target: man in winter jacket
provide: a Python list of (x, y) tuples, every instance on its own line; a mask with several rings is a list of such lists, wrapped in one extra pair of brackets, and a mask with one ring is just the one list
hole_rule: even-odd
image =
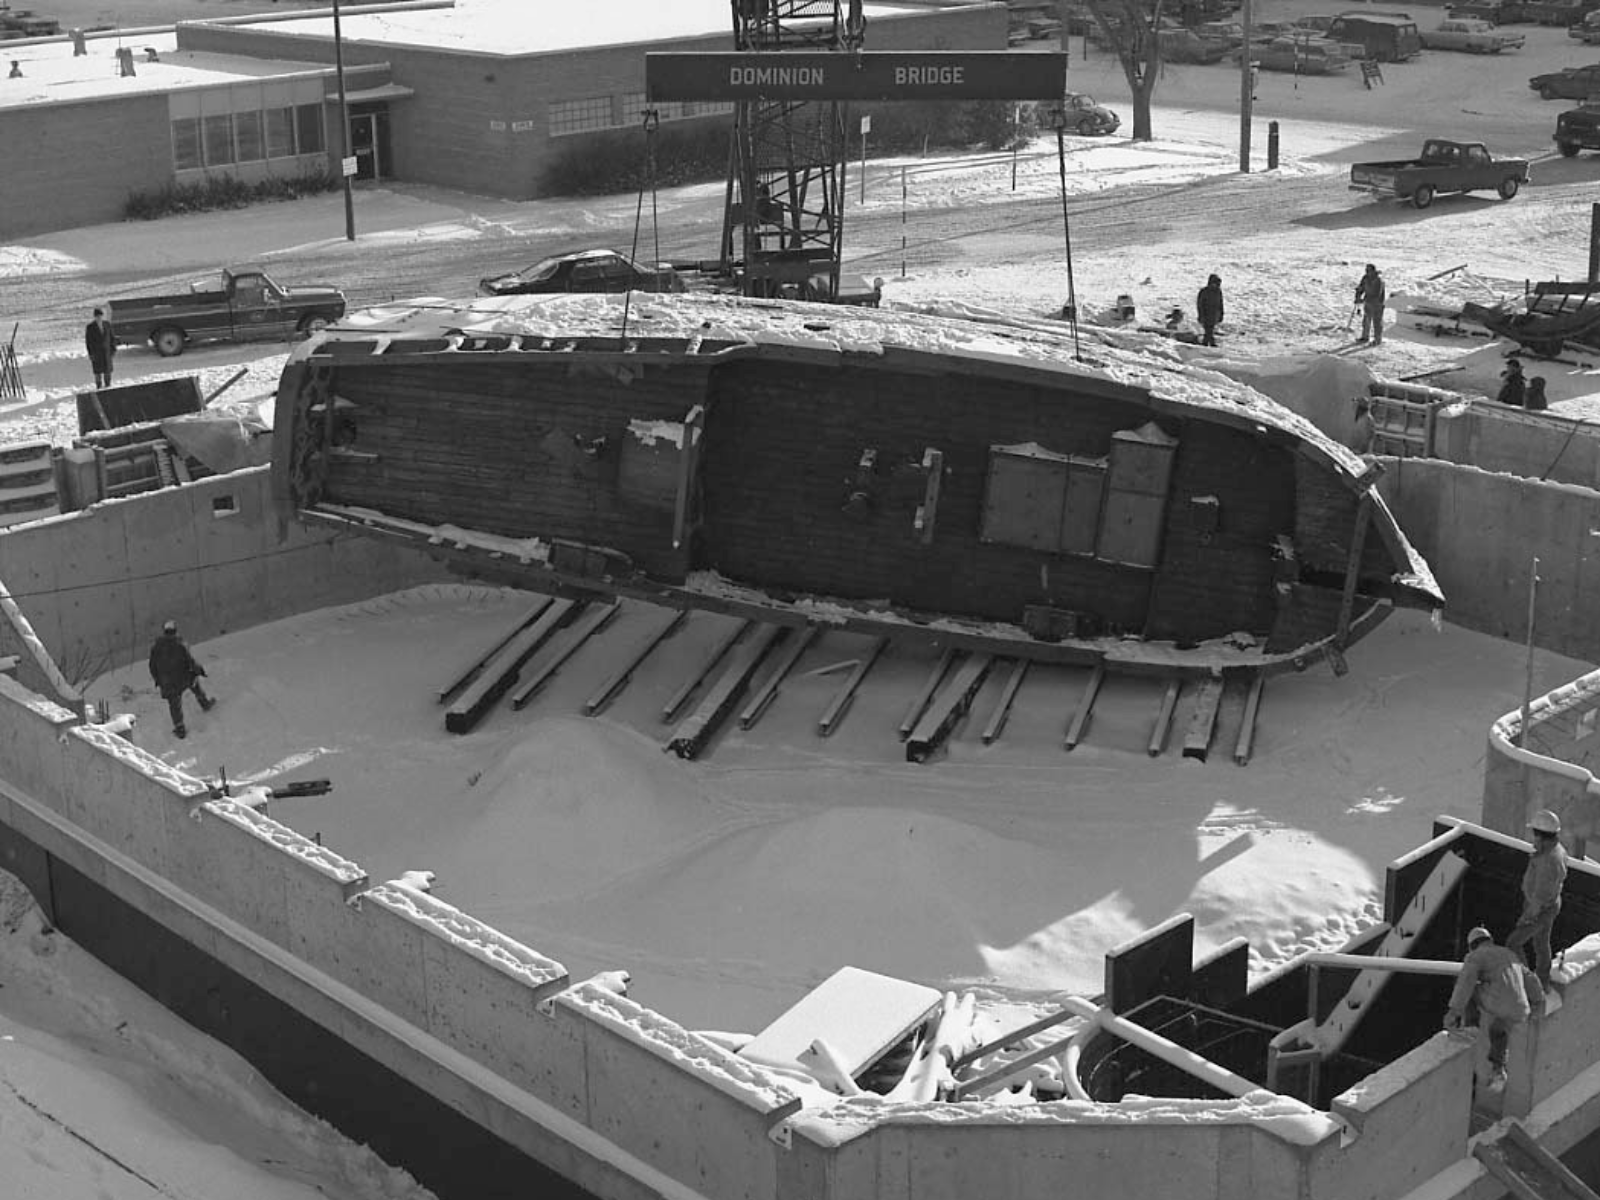
[(1559, 841), (1560, 821), (1556, 814), (1542, 809), (1528, 824), (1533, 836), (1533, 847), (1522, 880), (1523, 905), (1517, 924), (1506, 938), (1506, 948), (1522, 959), (1525, 947), (1531, 940), (1534, 952), (1534, 967), (1541, 984), (1548, 988), (1551, 983), (1552, 950), (1551, 937), (1554, 924), (1561, 907), (1561, 893), (1567, 873), (1566, 853)]
[(1475, 1007), (1480, 1028), (1487, 1034), (1492, 1088), (1505, 1082), (1507, 1050), (1510, 1028), (1544, 1012), (1545, 993), (1537, 977), (1526, 967), (1519, 954), (1495, 944), (1489, 931), (1482, 926), (1472, 929), (1467, 936), (1468, 950), (1451, 996), (1444, 1024), (1447, 1030), (1461, 1029), (1467, 1019), (1470, 1005)]
[(1367, 342), (1370, 337), (1374, 345), (1381, 344), (1386, 300), (1386, 286), (1375, 265), (1367, 263), (1363, 277), (1355, 289), (1355, 303), (1362, 307), (1363, 316), (1361, 342)]
[(85, 339), (86, 351), (90, 360), (97, 390), (111, 386), (114, 358), (118, 343), (115, 333), (102, 308), (94, 308), (93, 319), (85, 326)]
[(207, 673), (196, 661), (178, 634), (176, 622), (169, 619), (164, 625), (162, 633), (153, 644), (149, 657), (149, 670), (153, 681), (168, 704), (176, 737), (183, 738), (187, 736), (182, 703), (183, 692), (192, 690), (203, 710), (209, 710), (215, 701), (206, 695), (199, 681)]
[(1203, 338), (1201, 344), (1207, 346), (1216, 346), (1215, 329), (1224, 319), (1224, 303), (1220, 277), (1213, 273), (1209, 278), (1206, 286), (1200, 290), (1197, 296), (1197, 318), (1203, 329)]

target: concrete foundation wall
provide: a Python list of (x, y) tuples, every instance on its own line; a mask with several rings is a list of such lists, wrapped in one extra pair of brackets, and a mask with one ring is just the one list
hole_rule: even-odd
[[(142, 660), (166, 618), (177, 619), (190, 644), (230, 631), (447, 577), (444, 568), (425, 555), (400, 546), (290, 525), (280, 534), (271, 502), (269, 468), (259, 467), (96, 505), (87, 510), (0, 531), (0, 583), (7, 587), (68, 679), (77, 684), (108, 670)], [(22, 674), (23, 681), (41, 692), (47, 691), (42, 678)], [(0, 654), (16, 652), (0, 626)]]
[(1600, 781), (1593, 772), (1600, 763), (1600, 672), (1592, 672), (1531, 701), (1525, 747), (1521, 736), (1522, 716), (1519, 711), (1508, 713), (1491, 727), (1485, 757), (1482, 821), (1487, 827), (1522, 838), (1531, 815), (1541, 809), (1554, 811), (1562, 822), (1563, 840), (1570, 852), (1581, 854), (1600, 841)]
[(1488, 402), (1444, 406), (1435, 424), (1434, 453), (1438, 458), (1491, 471), (1600, 489), (1600, 426), (1547, 412), (1533, 413)]
[(1600, 661), (1600, 622), (1595, 621), (1593, 596), (1600, 594), (1600, 540), (1592, 531), (1600, 527), (1600, 492), (1588, 488), (1550, 484), (1436, 460), (1384, 459), (1379, 488), (1405, 534), (1430, 565), (1446, 597), (1445, 620), (1492, 636), (1520, 641), (1527, 635), (1527, 601), (1533, 557), (1539, 558), (1539, 581), (1534, 617), (1534, 641), (1540, 647), (1590, 661)]

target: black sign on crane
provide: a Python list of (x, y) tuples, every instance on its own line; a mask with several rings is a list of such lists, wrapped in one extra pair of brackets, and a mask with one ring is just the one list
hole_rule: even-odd
[(1066, 88), (1067, 56), (1059, 53), (1019, 54), (1002, 51), (940, 52), (831, 53), (821, 52), (716, 53), (656, 52), (646, 54), (646, 92), (649, 103), (680, 101), (846, 101), (1028, 99), (1060, 101)]

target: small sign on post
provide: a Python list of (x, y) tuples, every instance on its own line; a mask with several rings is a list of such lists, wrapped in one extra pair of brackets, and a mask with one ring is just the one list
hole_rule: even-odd
[(866, 170), (866, 152), (867, 136), (871, 128), (871, 115), (867, 114), (862, 116), (860, 120), (861, 158), (860, 202), (864, 202), (865, 198)]
[(358, 157), (353, 155), (345, 157), (341, 160), (342, 175), (345, 177), (355, 177), (358, 173)]

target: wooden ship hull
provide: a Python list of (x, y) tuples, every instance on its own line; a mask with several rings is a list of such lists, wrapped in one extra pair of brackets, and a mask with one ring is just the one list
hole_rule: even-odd
[(295, 350), (279, 384), (274, 430), (274, 491), (286, 517), (417, 543), (469, 574), (545, 592), (609, 593), (793, 624), (817, 623), (1034, 659), (1199, 672), (1296, 666), (1340, 650), (1397, 606), (1439, 607), (1440, 591), (1373, 486), (1376, 471), (1291, 412), (1223, 377), (1184, 371), (1173, 359), (1086, 342), (1080, 355), (1065, 325), (690, 295), (417, 301), (357, 314)]

